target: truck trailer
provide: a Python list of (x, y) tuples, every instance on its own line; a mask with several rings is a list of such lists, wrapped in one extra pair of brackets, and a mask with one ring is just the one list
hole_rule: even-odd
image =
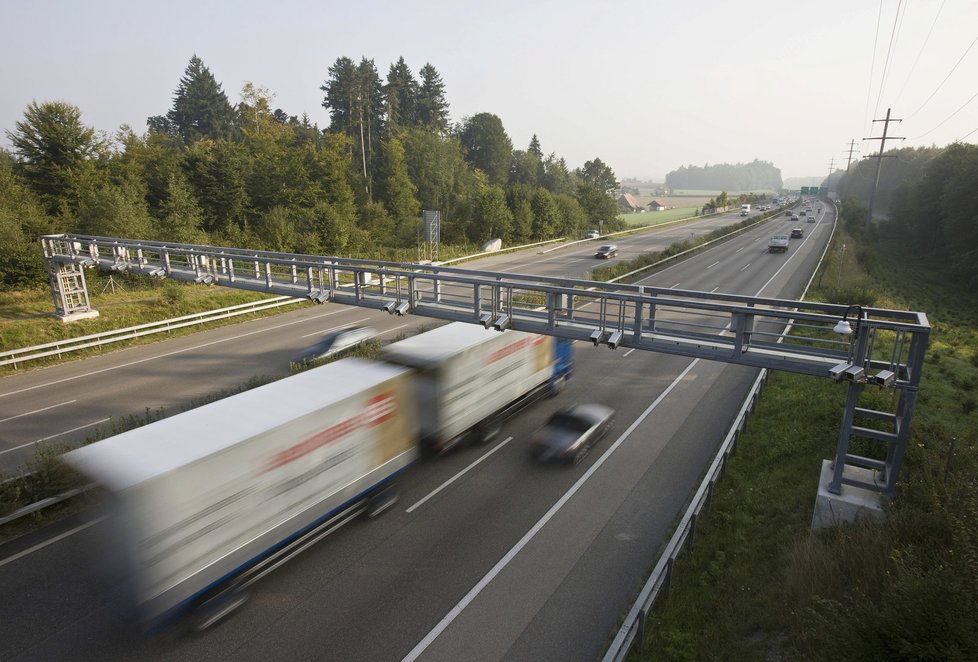
[(383, 351), (383, 359), (390, 363), (412, 368), (416, 372), (412, 381), (419, 410), (422, 450), (441, 453), (467, 437), (485, 443), (497, 434), (504, 419), (541, 396), (559, 393), (573, 372), (571, 341), (510, 330), (501, 332), (470, 324), (455, 322), (389, 345)]
[(144, 626), (152, 626), (193, 607), (206, 605), (212, 622), (241, 602), (229, 599), (288, 556), (365, 509), (390, 503), (383, 495), (391, 480), (419, 457), (417, 410), (412, 371), (398, 366), (351, 358), (298, 374), (73, 450), (64, 456), (69, 465), (101, 484), (108, 492), (114, 542), (125, 569)]

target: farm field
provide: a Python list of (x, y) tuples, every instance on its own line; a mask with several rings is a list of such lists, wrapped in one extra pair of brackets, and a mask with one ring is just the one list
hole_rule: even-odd
[(652, 212), (619, 214), (619, 219), (631, 226), (639, 226), (656, 225), (680, 219), (694, 216), (699, 206), (691, 206), (687, 204), (681, 207), (658, 212)]

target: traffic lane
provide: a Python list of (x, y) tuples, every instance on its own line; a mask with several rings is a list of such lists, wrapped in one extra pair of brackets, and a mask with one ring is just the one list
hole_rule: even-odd
[[(785, 279), (794, 278), (792, 274), (799, 274), (795, 280), (807, 281), (823, 251), (831, 230), (831, 223), (821, 223), (802, 240), (793, 240), (788, 254), (772, 254), (767, 251), (767, 238), (781, 228), (770, 224), (754, 228), (699, 254), (694, 258), (673, 264), (637, 282), (658, 287), (758, 296), (791, 298), (800, 295), (803, 287), (784, 288), (778, 285), (783, 273)], [(786, 264), (790, 267), (777, 274)]]
[[(224, 624), (200, 637), (174, 629), (144, 642), (126, 632), (114, 633), (120, 626), (109, 609), (91, 610), (87, 602), (60, 605), (70, 624), (35, 610), (31, 614), (34, 635), (45, 633), (30, 647), (41, 658), (104, 656), (151, 657), (162, 648), (176, 659), (199, 659), (201, 655), (221, 655), (240, 647), (238, 654), (253, 660), (251, 649), (262, 642), (248, 643), (252, 637), (277, 641), (272, 650), (291, 650), (312, 655), (317, 651), (335, 651), (337, 659), (375, 659), (389, 650), (413, 645), (413, 638), (427, 623), (416, 623), (400, 637), (381, 637), (365, 644), (363, 635), (396, 630), (405, 620), (404, 612), (441, 618), (437, 611), (466, 591), (472, 579), (485, 570), (575, 478), (575, 469), (539, 467), (529, 460), (525, 439), (556, 408), (578, 400), (592, 401), (603, 391), (613, 403), (623, 379), (630, 383), (649, 367), (632, 362), (621, 371), (610, 371), (606, 364), (620, 362), (623, 353), (588, 346), (579, 355), (579, 367), (589, 373), (617, 374), (612, 387), (595, 389), (595, 383), (574, 379), (559, 397), (538, 403), (505, 427), (503, 434), (517, 437), (473, 471), (408, 514), (409, 504), (418, 502), (479, 455), (484, 447), (463, 449), (422, 464), (405, 475), (399, 507), (376, 520), (355, 523), (322, 542), (257, 585), (249, 605)], [(10, 605), (32, 600), (29, 586), (22, 595), (10, 594)], [(18, 564), (42, 563), (36, 572), (43, 572), (42, 555), (19, 560)], [(60, 584), (45, 584), (52, 595), (62, 594)], [(84, 645), (76, 639), (85, 632), (94, 633)], [(0, 568), (3, 578), (16, 567)], [(627, 422), (628, 410), (618, 407)], [(324, 629), (322, 622), (337, 626)]]
[[(729, 421), (742, 403), (735, 394), (754, 379), (756, 370), (697, 361), (689, 374), (614, 451), (605, 449), (599, 469), (566, 503), (419, 656), (419, 660), (496, 659), (594, 659), (599, 656), (647, 570), (648, 564), (674, 524), (674, 513), (679, 511), (717, 447), (719, 423)], [(703, 407), (709, 407), (710, 416), (703, 416)]]
[[(263, 599), (274, 601), (295, 600), (287, 618), (280, 618), (236, 651), (246, 659), (264, 659), (280, 650), (293, 657), (308, 658), (325, 654), (336, 659), (400, 659), (523, 535), (581, 474), (588, 463), (574, 467), (541, 466), (530, 459), (525, 441), (555, 408), (576, 401), (610, 401), (618, 403), (620, 425), (626, 425), (643, 406), (646, 393), (633, 402), (621, 403), (621, 383), (633, 383), (647, 365), (631, 365), (622, 372), (588, 372), (596, 378), (571, 386), (556, 399), (540, 403), (505, 428), (503, 434), (513, 440), (447, 489), (408, 514), (407, 507), (425, 497), (415, 481), (403, 491), (402, 509), (369, 533), (381, 543), (370, 547), (355, 564), (331, 576), (328, 582), (312, 587), (299, 567), (290, 568), (262, 591)], [(609, 351), (591, 350), (602, 362), (618, 360)], [(328, 548), (313, 552), (325, 564), (332, 563)], [(607, 439), (596, 448), (596, 454), (606, 448)], [(329, 622), (329, 628), (316, 627)]]
[[(126, 416), (142, 416), (149, 410), (183, 408), (194, 400), (224, 389), (232, 389), (255, 376), (284, 374), (285, 355), (268, 370), (268, 336), (252, 338), (252, 342), (233, 333), (240, 325), (194, 335), (195, 341), (189, 337), (167, 341), (162, 355), (147, 346), (125, 350), (5, 379), (0, 399), (0, 470), (9, 470), (20, 466), (36, 453), (36, 442), (72, 447), (107, 426), (111, 420)], [(553, 274), (570, 277), (586, 277), (593, 268), (594, 258), (556, 255), (551, 258), (531, 260), (541, 272), (550, 270)], [(174, 355), (206, 349), (210, 342), (234, 341), (245, 348), (211, 362), (221, 367), (215, 376), (213, 368)], [(146, 380), (156, 371), (142, 364), (165, 356), (173, 369), (193, 371), (180, 375), (170, 371), (155, 382)], [(97, 385), (98, 376), (107, 371), (135, 366), (134, 371), (111, 375), (108, 387)], [(661, 239), (666, 234), (659, 232), (627, 238), (628, 242), (654, 239), (664, 245), (672, 242)], [(269, 321), (252, 319), (248, 324), (265, 328), (244, 335), (266, 334)], [(683, 227), (709, 223), (721, 224), (724, 220), (711, 217)], [(97, 398), (89, 397), (79, 404), (79, 392), (97, 392)], [(38, 378), (47, 379), (43, 395), (39, 394)], [(86, 387), (83, 391), (71, 381), (85, 379)], [(313, 308), (286, 314), (303, 317)], [(373, 323), (382, 325), (383, 315), (374, 314)], [(519, 254), (516, 258), (526, 266), (527, 255)], [(174, 388), (170, 380), (178, 377), (182, 383)], [(135, 389), (134, 381), (141, 381), (143, 389)], [(279, 332), (271, 344), (286, 336)], [(22, 396), (19, 403), (9, 398), (15, 395)], [(328, 312), (312, 317), (326, 317), (335, 313)], [(125, 381), (125, 389), (117, 388), (120, 381)], [(341, 324), (353, 323), (348, 316)], [(291, 345), (288, 356), (297, 349)], [(142, 393), (148, 396), (141, 399), (136, 395)]]
[[(85, 361), (65, 364), (61, 370), (51, 368), (3, 379), (0, 402), (0, 470), (11, 470), (20, 466), (37, 452), (34, 443), (40, 440), (49, 445), (76, 445), (100, 428), (109, 429), (108, 421), (127, 416), (142, 416), (161, 407), (170, 412), (181, 410), (197, 400), (224, 390), (235, 389), (252, 378), (288, 375), (290, 359), (301, 349), (314, 343), (325, 331), (354, 324), (371, 324), (387, 339), (422, 321), (405, 320), (367, 309), (334, 305), (328, 311), (316, 306), (278, 316), (114, 352)], [(90, 367), (79, 371), (81, 363)]]
[[(723, 214), (716, 216), (711, 216), (679, 225), (650, 229), (644, 232), (618, 237), (607, 237), (595, 240), (575, 241), (560, 248), (546, 247), (501, 255), (490, 255), (458, 264), (459, 268), (504, 272), (530, 273), (529, 268), (534, 274), (561, 277), (566, 273), (584, 273), (606, 262), (593, 259), (593, 255), (597, 248), (604, 244), (613, 243), (633, 257), (632, 252), (642, 253), (652, 250), (661, 250), (678, 241), (689, 238), (691, 232), (696, 236), (741, 220), (737, 214)], [(561, 259), (565, 256), (572, 258), (570, 265)], [(569, 275), (565, 277), (581, 277)]]

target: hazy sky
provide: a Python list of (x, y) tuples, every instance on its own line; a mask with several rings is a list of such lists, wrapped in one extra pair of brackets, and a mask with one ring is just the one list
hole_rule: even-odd
[[(246, 80), (275, 92), (274, 106), (294, 115), (305, 112), (323, 128), (329, 121), (320, 88), (337, 56), (373, 58), (382, 77), (401, 55), (415, 74), (428, 61), (443, 75), (453, 122), (482, 111), (499, 115), (516, 148), (525, 149), (535, 132), (545, 153), (554, 152), (574, 168), (598, 156), (620, 177), (659, 177), (681, 165), (768, 160), (780, 168), (784, 177), (826, 175), (832, 158), (843, 167), (851, 138), (865, 156), (879, 145), (861, 138), (881, 135), (882, 123), (870, 124), (890, 107), (903, 124), (892, 125), (890, 135), (907, 136), (906, 145), (943, 145), (961, 138), (978, 143), (978, 3), (974, 0), (823, 0), (816, 3), (750, 0), (739, 1), (417, 0), (276, 1), (0, 0), (0, 129), (13, 130), (31, 101), (66, 101), (80, 108), (84, 123), (112, 134), (124, 123), (143, 133), (148, 116), (165, 114), (191, 55), (199, 54), (234, 104)], [(10, 148), (5, 133), (0, 131), (0, 145)]]

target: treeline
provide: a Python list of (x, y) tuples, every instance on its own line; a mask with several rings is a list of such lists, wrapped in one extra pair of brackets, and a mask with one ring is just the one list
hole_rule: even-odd
[[(960, 143), (945, 147), (909, 148), (889, 151), (884, 156), (874, 208), (874, 230), (894, 233), (905, 245), (913, 247), (910, 253), (916, 258), (926, 260), (935, 268), (943, 271), (950, 281), (958, 283), (966, 289), (978, 288), (978, 158), (978, 146)], [(876, 159), (864, 159), (835, 185), (843, 197), (843, 207), (849, 232), (861, 233), (868, 213), (868, 204), (872, 186), (871, 176), (875, 179)], [(882, 210), (886, 213), (883, 220), (877, 213)]]
[[(876, 211), (889, 212), (893, 194), (901, 183), (914, 180), (920, 177), (933, 159), (944, 152), (944, 147), (930, 146), (932, 147), (906, 147), (887, 151), (882, 161), (878, 188), (874, 204)], [(853, 164), (846, 175), (844, 171), (838, 171), (838, 179), (832, 176), (829, 180), (830, 189), (840, 191), (843, 197), (854, 196), (868, 203), (876, 177), (877, 160), (873, 158), (865, 158)]]
[(905, 180), (895, 187), (890, 200), (890, 215), (897, 230), (916, 254), (934, 258), (945, 266), (951, 278), (973, 292), (978, 286), (978, 146), (958, 143), (948, 147), (939, 155), (929, 161), (918, 176)]
[(398, 257), (410, 256), (417, 240), (417, 224), (422, 209), (442, 212), (441, 242), (467, 246), (499, 237), (507, 244), (582, 234), (588, 227), (616, 228), (620, 223), (612, 193), (618, 186), (613, 170), (597, 158), (573, 170), (555, 153), (546, 154), (535, 135), (526, 149), (515, 149), (498, 116), (483, 112), (451, 124), (443, 79), (429, 63), (415, 76), (401, 57), (382, 80), (373, 60), (338, 57), (320, 88), (331, 119), (327, 129), (273, 106), (273, 93), (247, 82), (234, 105), (201, 59), (194, 55), (179, 82), (169, 112), (148, 118), (145, 133), (124, 126), (111, 138), (83, 124), (80, 109), (66, 102), (32, 102), (14, 129), (5, 131), (13, 151), (0, 150), (0, 288), (13, 289), (44, 281), (38, 235), (69, 232), (330, 255)]
[(754, 204), (758, 204), (768, 201), (768, 195), (753, 193), (743, 193), (731, 198), (726, 191), (722, 191), (719, 195), (705, 203), (698, 213), (709, 214), (714, 213), (719, 209), (723, 209), (735, 204), (740, 205), (745, 203)]
[(673, 189), (752, 191), (763, 190), (781, 191), (782, 186), (781, 171), (770, 162), (755, 160), (749, 163), (704, 165), (703, 167), (695, 166), (683, 166), (666, 174), (666, 186)]

